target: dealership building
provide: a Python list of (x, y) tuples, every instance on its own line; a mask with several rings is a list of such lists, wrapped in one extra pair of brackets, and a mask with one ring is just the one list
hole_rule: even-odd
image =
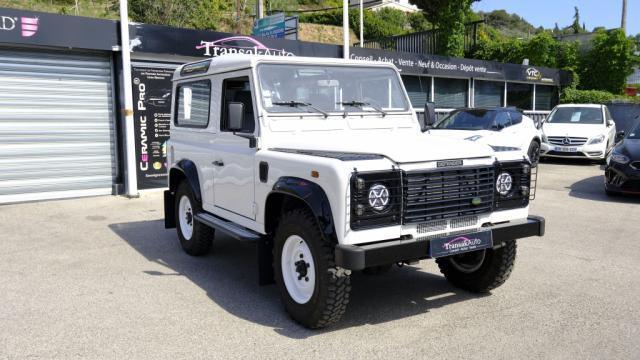
[[(138, 189), (163, 188), (166, 183), (165, 144), (169, 134), (172, 71), (182, 63), (239, 51), (279, 56), (342, 57), (342, 46), (289, 40), (256, 38), (225, 33), (131, 23), (129, 47), (131, 51), (134, 109), (135, 167), (127, 166), (125, 117), (120, 110), (124, 108), (120, 54), (122, 48), (117, 21), (0, 8), (0, 194), (0, 203), (4, 203), (106, 194), (123, 194), (125, 169), (135, 168)], [(350, 48), (350, 58), (391, 62), (399, 68), (413, 107), (420, 113), (426, 101), (433, 101), (439, 114), (461, 107), (516, 106), (535, 118), (543, 117), (558, 101), (559, 88), (568, 80), (565, 73), (555, 69), (486, 61), (362, 48)]]

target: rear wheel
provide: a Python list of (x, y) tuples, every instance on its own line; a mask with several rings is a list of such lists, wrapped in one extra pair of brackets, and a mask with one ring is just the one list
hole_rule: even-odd
[(516, 255), (516, 240), (506, 241), (505, 246), (497, 249), (488, 249), (435, 259), (441, 272), (449, 282), (458, 287), (469, 291), (483, 293), (487, 292), (500, 286), (507, 280), (514, 266)]
[(195, 220), (194, 215), (200, 210), (200, 206), (196, 199), (188, 182), (182, 181), (178, 187), (175, 198), (175, 220), (177, 231), (181, 246), (186, 253), (190, 255), (197, 256), (206, 254), (210, 250), (214, 234), (213, 229)]
[(334, 246), (324, 239), (315, 221), (309, 212), (302, 209), (295, 209), (284, 214), (277, 228), (274, 240), (274, 269), (276, 281), (284, 307), (293, 319), (308, 328), (319, 328), (327, 326), (339, 321), (346, 310), (351, 288), (350, 283), (350, 271), (336, 266), (334, 260)]

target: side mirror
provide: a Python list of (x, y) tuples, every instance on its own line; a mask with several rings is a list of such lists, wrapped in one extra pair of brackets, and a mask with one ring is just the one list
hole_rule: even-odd
[(617, 142), (621, 141), (625, 136), (625, 131), (621, 130), (622, 131), (618, 131), (616, 135), (615, 140)]
[(227, 123), (226, 129), (230, 131), (240, 131), (243, 129), (244, 117), (244, 104), (240, 102), (227, 102)]
[(610, 127), (615, 125), (615, 122), (614, 121), (610, 119), (611, 120), (607, 120), (607, 127)]
[(424, 117), (423, 122), (421, 125), (421, 129), (423, 132), (427, 130), (433, 126), (436, 122), (435, 104), (432, 102), (426, 102), (424, 108)]

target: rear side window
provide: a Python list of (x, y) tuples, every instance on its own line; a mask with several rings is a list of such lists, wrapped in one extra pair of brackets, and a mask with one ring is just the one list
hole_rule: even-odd
[(511, 111), (509, 112), (511, 119), (511, 121), (513, 125), (520, 124), (522, 121), (523, 117), (522, 113), (515, 111)]
[(207, 128), (209, 121), (209, 117), (211, 90), (211, 84), (209, 80), (201, 80), (188, 83), (180, 84), (177, 88), (177, 104), (175, 120), (175, 125), (185, 127)]
[(498, 129), (502, 129), (511, 126), (511, 120), (508, 113), (506, 112), (498, 112), (496, 115), (495, 119), (495, 123)]

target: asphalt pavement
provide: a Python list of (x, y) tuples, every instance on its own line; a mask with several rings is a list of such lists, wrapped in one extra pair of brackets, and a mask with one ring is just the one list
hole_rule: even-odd
[(212, 254), (197, 259), (181, 252), (174, 230), (164, 230), (161, 191), (143, 193), (138, 200), (112, 196), (0, 206), (0, 358), (119, 358), (142, 359), (178, 358), (359, 359), (418, 358), (529, 359), (533, 358), (574, 359), (640, 359), (640, 198), (608, 198), (604, 193), (601, 166), (588, 163), (555, 161), (541, 163), (536, 197), (530, 212), (547, 218), (547, 236), (519, 240), (516, 267), (506, 284), (483, 297), (454, 288), (443, 279), (433, 261), (421, 261), (419, 265), (393, 269), (387, 274), (375, 276), (354, 273), (351, 303), (341, 324), (319, 331), (306, 330), (290, 320), (282, 308), (275, 286), (258, 287), (255, 245), (217, 235)]

